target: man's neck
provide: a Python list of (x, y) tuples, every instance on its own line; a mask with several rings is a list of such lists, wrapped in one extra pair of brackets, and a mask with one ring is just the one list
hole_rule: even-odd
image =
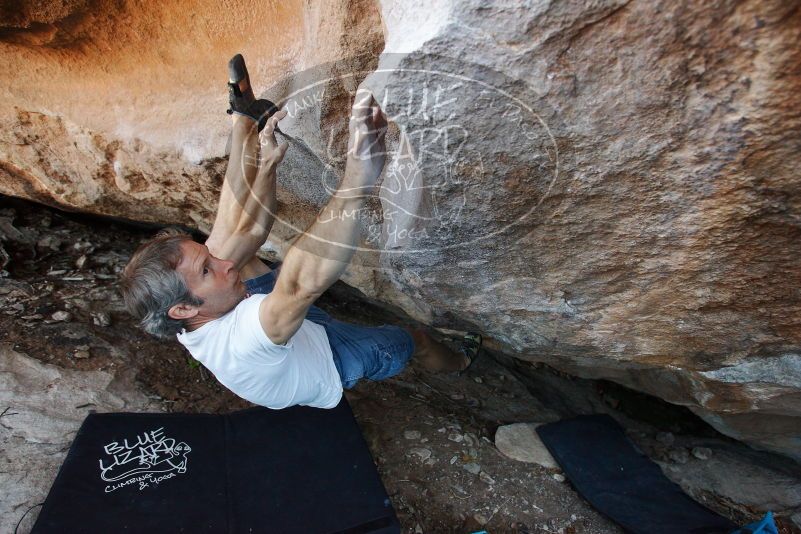
[(246, 298), (247, 294), (237, 301), (236, 305), (226, 312), (215, 316), (206, 315), (201, 312), (193, 317), (184, 320), (184, 327), (186, 331), (194, 331), (206, 324), (220, 318), (234, 309)]
[(184, 327), (186, 331), (194, 331), (196, 330), (205, 324), (215, 319), (213, 318), (198, 318), (197, 316), (195, 317), (184, 321)]

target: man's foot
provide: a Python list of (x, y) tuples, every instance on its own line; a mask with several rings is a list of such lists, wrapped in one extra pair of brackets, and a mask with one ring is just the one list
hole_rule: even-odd
[[(228, 63), (229, 77), (229, 105), (228, 114), (236, 114), (246, 116), (257, 122), (259, 133), (264, 127), (268, 118), (278, 111), (277, 106), (271, 101), (264, 99), (255, 99), (244, 59), (241, 54), (236, 54)], [(276, 127), (275, 131), (282, 133)]]
[(466, 373), (474, 363), (478, 357), (483, 340), (482, 336), (478, 333), (474, 332), (469, 332), (464, 336), (460, 350), (460, 351), (464, 359), (464, 367), (459, 372), (460, 375)]
[(414, 358), (428, 370), (435, 372), (456, 372), (463, 373), (470, 367), (478, 354), (482, 340), (480, 334), (469, 332), (464, 338), (460, 350), (455, 351), (436, 340), (422, 330), (416, 329), (407, 329), (413, 337), (415, 344)]
[(248, 73), (243, 56), (237, 53), (228, 63), (229, 80), (228, 84), (229, 92), (229, 114), (235, 113), (244, 114), (256, 100), (250, 82)]

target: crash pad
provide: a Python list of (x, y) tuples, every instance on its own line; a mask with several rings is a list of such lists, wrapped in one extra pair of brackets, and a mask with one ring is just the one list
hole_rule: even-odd
[(347, 401), (343, 399), (336, 408), (329, 410), (297, 406), (277, 411), (259, 407), (228, 414), (128, 413), (89, 414), (80, 428), (47, 497), (32, 532), (36, 534), (57, 533), (159, 532), (218, 533), (386, 533), (400, 532), (397, 518)]
[(579, 494), (600, 512), (629, 532), (637, 534), (727, 534), (736, 528), (735, 524), (703, 506), (684, 493), (680, 487), (668, 479), (657, 465), (635, 448), (618, 423), (607, 414), (581, 416), (539, 426), (537, 431), (541, 439)]

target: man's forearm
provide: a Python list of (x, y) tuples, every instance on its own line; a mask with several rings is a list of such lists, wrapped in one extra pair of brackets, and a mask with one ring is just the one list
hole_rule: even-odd
[(317, 297), (321, 294), (341, 276), (351, 259), (359, 242), (360, 232), (360, 214), (366, 196), (376, 184), (383, 169), (386, 158), (386, 147), (384, 139), (387, 127), (386, 118), (370, 92), (360, 87), (353, 105), (349, 126), (349, 136), (346, 168), (341, 184), (312, 225), (288, 250), (271, 296), (262, 301), (259, 311), (259, 319), (265, 333), (275, 343), (283, 343), (290, 339), (302, 326), (307, 311)]
[(266, 240), (274, 223), (274, 215), (277, 208), (276, 191), (276, 174), (274, 168), (260, 169), (251, 187), (242, 183), (243, 191), (232, 191), (230, 185), (224, 184), (214, 225), (206, 243), (214, 256), (233, 261), (241, 269), (256, 253)]
[(347, 173), (339, 189), (322, 210), (314, 223), (289, 249), (284, 259), (282, 267), (282, 280), (290, 285), (289, 291), (318, 296), (339, 279), (350, 261), (359, 242), (360, 235), (359, 214), (364, 205), (365, 199), (351, 194), (341, 194), (340, 191), (351, 191), (362, 187), (363, 181), (360, 176), (356, 180), (347, 179)]
[[(233, 137), (231, 157), (222, 188), (215, 221), (206, 244), (212, 254), (219, 258), (233, 261), (241, 276), (246, 278), (261, 274), (266, 267), (254, 256), (266, 240), (272, 228), (277, 207), (276, 192), (276, 171), (288, 147), (287, 143), (278, 144), (274, 134), (279, 121), (287, 115), (282, 109), (270, 117), (258, 137), (256, 122), (250, 118), (236, 115), (233, 120)], [(258, 166), (253, 165), (258, 152)]]
[(260, 167), (254, 184), (252, 194), (248, 196), (245, 206), (238, 223), (237, 233), (248, 233), (258, 237), (264, 242), (267, 238), (274, 224), (277, 207), (277, 177), (275, 167)]

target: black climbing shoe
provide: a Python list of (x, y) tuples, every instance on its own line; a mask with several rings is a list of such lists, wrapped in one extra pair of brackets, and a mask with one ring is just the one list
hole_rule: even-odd
[[(244, 114), (255, 101), (255, 97), (250, 82), (248, 73), (243, 56), (237, 53), (228, 63), (229, 80), (228, 84), (229, 100), (229, 108), (226, 113), (230, 114), (235, 113)], [(246, 87), (243, 91), (240, 85), (242, 81), (246, 81)]]
[[(228, 86), (229, 94), (229, 105), (228, 114), (234, 113), (250, 117), (258, 122), (258, 132), (263, 129), (267, 121), (278, 109), (274, 103), (266, 99), (255, 99), (244, 59), (241, 54), (237, 54), (228, 62), (229, 78)], [(243, 91), (239, 84), (245, 79), (246, 87)]]
[(459, 351), (469, 359), (469, 363), (463, 370), (459, 371), (459, 375), (463, 375), (471, 368), (478, 357), (483, 340), (482, 336), (478, 333), (474, 332), (468, 332), (464, 337)]

